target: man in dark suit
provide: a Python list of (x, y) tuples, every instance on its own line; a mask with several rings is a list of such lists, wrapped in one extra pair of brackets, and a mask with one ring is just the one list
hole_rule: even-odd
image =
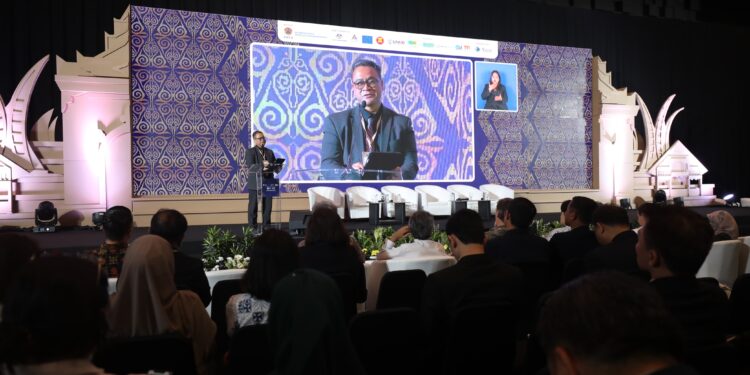
[[(582, 258), (590, 251), (599, 246), (594, 234), (589, 228), (593, 213), (597, 206), (596, 202), (589, 198), (581, 196), (575, 196), (571, 200), (564, 214), (565, 223), (572, 228), (570, 231), (556, 234), (550, 239), (550, 243), (553, 249), (555, 273), (563, 277), (563, 282), (571, 278), (580, 274), (583, 270)], [(564, 272), (567, 266), (568, 271)]]
[(497, 237), (487, 242), (486, 247), (486, 254), (491, 256), (497, 260), (514, 265), (521, 263), (549, 263), (551, 258), (551, 248), (548, 242), (543, 238), (529, 232), (529, 228), (536, 214), (536, 209), (533, 203), (525, 198), (513, 198), (504, 214), (503, 221), (507, 231), (503, 236)]
[[(257, 227), (258, 195), (262, 187), (262, 180), (273, 178), (273, 174), (272, 165), (277, 161), (272, 150), (265, 147), (266, 140), (262, 131), (255, 131), (252, 135), (255, 146), (246, 150), (245, 161), (248, 168), (248, 188), (249, 192), (248, 211), (248, 224), (253, 227)], [(270, 224), (270, 220), (272, 207), (272, 197), (262, 196), (263, 212), (263, 216), (262, 223), (264, 226)], [(259, 180), (256, 171), (260, 171), (263, 179)]]
[(475, 211), (465, 209), (457, 212), (450, 217), (445, 227), (452, 253), (458, 260), (457, 265), (435, 272), (428, 276), (423, 289), (420, 313), (423, 327), (429, 339), (432, 356), (449, 347), (444, 334), (451, 323), (450, 319), (460, 308), (497, 303), (510, 303), (517, 306), (521, 301), (523, 275), (518, 269), (510, 265), (496, 261), (484, 253), (484, 231), (482, 219)]
[(160, 236), (169, 242), (173, 250), (175, 270), (175, 283), (178, 290), (189, 290), (195, 292), (200, 298), (206, 307), (211, 302), (211, 293), (209, 284), (201, 260), (189, 256), (179, 251), (181, 245), (187, 228), (187, 220), (183, 214), (176, 210), (170, 209), (160, 209), (152, 218), (149, 233)]
[(705, 217), (683, 207), (667, 206), (654, 211), (646, 224), (638, 233), (638, 241), (635, 248), (638, 266), (643, 270), (648, 271), (651, 277), (651, 284), (662, 297), (668, 310), (673, 314), (684, 329), (687, 337), (687, 349), (697, 351), (724, 343), (729, 315), (729, 307), (726, 295), (717, 284), (697, 280), (695, 276), (705, 260), (712, 246), (713, 230)]
[[(416, 142), (410, 118), (396, 113), (382, 105), (382, 97), (384, 89), (380, 66), (371, 60), (358, 60), (353, 64), (351, 76), (353, 93), (359, 103), (357, 107), (329, 115), (325, 120), (322, 145), (321, 168), (325, 170), (324, 175), (327, 179), (361, 179), (368, 180), (399, 179), (412, 180), (417, 176), (418, 168)], [(366, 163), (366, 155), (372, 152), (400, 152), (404, 160), (390, 173), (363, 173)], [(345, 173), (349, 169), (352, 173)]]
[(635, 247), (639, 236), (630, 228), (629, 220), (626, 209), (612, 205), (602, 205), (595, 210), (593, 215), (594, 231), (597, 241), (601, 245), (584, 256), (584, 264), (586, 273), (603, 270), (615, 270), (648, 280), (648, 276), (640, 271), (636, 262)]

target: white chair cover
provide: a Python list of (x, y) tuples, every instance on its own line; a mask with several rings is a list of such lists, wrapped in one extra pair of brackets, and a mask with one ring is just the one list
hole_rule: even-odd
[(720, 282), (725, 284), (731, 287), (738, 276), (739, 268), (739, 262), (741, 251), (740, 247), (741, 243), (739, 240), (730, 240), (726, 241), (720, 241), (714, 242), (712, 247), (706, 259), (695, 277), (710, 277), (715, 278)]
[(328, 202), (335, 206), (340, 217), (345, 219), (345, 193), (334, 187), (315, 186), (307, 189), (309, 201), (309, 208), (311, 211), (316, 203), (323, 202)]
[(379, 202), (383, 194), (378, 190), (374, 188), (365, 186), (354, 186), (346, 189), (346, 198), (350, 219), (369, 218), (369, 203)]
[(434, 216), (447, 216), (451, 214), (451, 203), (454, 199), (454, 195), (446, 189), (435, 185), (419, 185), (415, 187), (415, 191), (419, 194), (419, 209), (429, 212)]

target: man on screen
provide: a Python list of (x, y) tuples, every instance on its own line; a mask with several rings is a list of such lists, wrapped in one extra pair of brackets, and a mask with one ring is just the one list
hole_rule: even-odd
[[(418, 170), (416, 143), (410, 118), (396, 113), (382, 105), (382, 97), (384, 89), (380, 66), (371, 60), (356, 60), (353, 65), (351, 75), (352, 89), (359, 105), (353, 108), (329, 115), (325, 120), (322, 145), (321, 168), (325, 170), (324, 176), (329, 179), (402, 179), (411, 180), (415, 178)], [(390, 173), (364, 173), (367, 156), (373, 152), (399, 152), (403, 158), (400, 165)], [(346, 170), (351, 170), (351, 173), (342, 173)]]

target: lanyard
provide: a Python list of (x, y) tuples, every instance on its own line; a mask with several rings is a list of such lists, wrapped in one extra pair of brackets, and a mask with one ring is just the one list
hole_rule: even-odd
[(382, 114), (378, 119), (376, 123), (374, 134), (371, 135), (368, 129), (365, 121), (364, 116), (361, 116), (361, 125), (363, 129), (365, 136), (365, 141), (367, 145), (367, 151), (372, 150), (372, 146), (376, 140), (379, 132), (379, 128), (382, 120)]

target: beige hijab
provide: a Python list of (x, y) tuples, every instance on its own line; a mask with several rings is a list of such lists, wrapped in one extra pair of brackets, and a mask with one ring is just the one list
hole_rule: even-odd
[(719, 210), (706, 214), (712, 227), (715, 235), (726, 233), (733, 240), (738, 238), (739, 234), (738, 224), (730, 213), (724, 210)]
[(130, 337), (156, 335), (171, 332), (177, 332), (192, 340), (199, 372), (205, 372), (205, 364), (211, 352), (216, 326), (210, 318), (198, 296), (190, 291), (177, 291), (174, 280), (174, 258), (170, 244), (161, 237), (154, 235), (144, 235), (135, 240), (129, 247), (124, 259), (122, 272), (117, 285), (117, 293), (111, 297), (111, 306), (108, 318), (112, 337)]

